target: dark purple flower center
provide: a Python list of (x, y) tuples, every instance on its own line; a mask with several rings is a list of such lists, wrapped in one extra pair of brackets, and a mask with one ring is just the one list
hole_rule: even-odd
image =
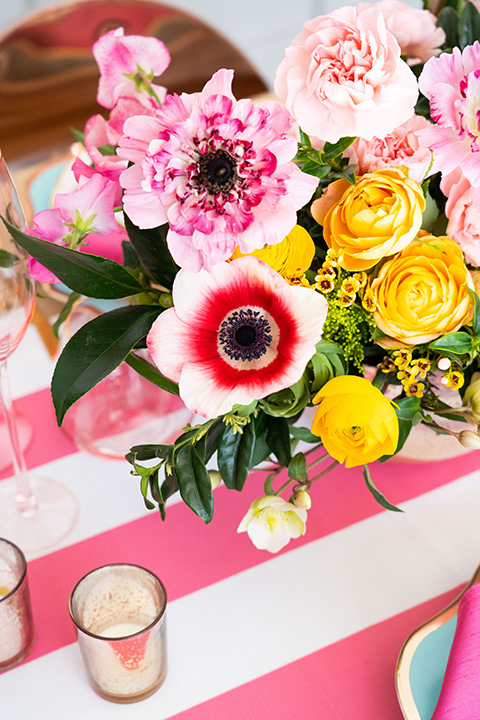
[(231, 359), (236, 360), (250, 361), (259, 358), (266, 353), (269, 346), (273, 339), (269, 322), (260, 312), (249, 308), (234, 311), (222, 322), (219, 335), (219, 343), (223, 350)]
[(199, 172), (197, 180), (209, 193), (214, 194), (220, 192), (225, 193), (229, 193), (234, 186), (238, 176), (236, 167), (238, 162), (229, 153), (222, 149), (218, 149), (212, 152), (208, 152), (200, 158), (199, 165)]

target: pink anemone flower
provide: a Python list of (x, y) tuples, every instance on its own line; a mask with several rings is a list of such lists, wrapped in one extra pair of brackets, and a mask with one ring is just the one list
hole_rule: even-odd
[(288, 111), (273, 102), (256, 108), (250, 100), (236, 101), (231, 90), (233, 71), (219, 70), (199, 93), (169, 96), (153, 117), (135, 117), (126, 121), (117, 153), (134, 164), (122, 173), (120, 181), (124, 189), (124, 208), (131, 220), (141, 228), (153, 228), (169, 222), (167, 243), (174, 260), (182, 267), (194, 271), (212, 266), (229, 258), (237, 246), (244, 255), (269, 244), (275, 244), (283, 240), (296, 224), (296, 211), (309, 201), (318, 184), (318, 179), (303, 173), (292, 161), (297, 151), (297, 130)]
[(188, 408), (205, 417), (214, 417), (230, 412), (235, 404), (246, 405), (269, 394), (290, 386), (300, 379), (308, 362), (315, 352), (315, 345), (320, 340), (328, 306), (324, 297), (311, 288), (290, 285), (264, 262), (252, 255), (217, 265), (209, 272), (203, 270), (195, 274), (183, 269), (178, 272), (173, 285), (174, 307), (163, 312), (154, 323), (147, 338), (147, 344), (153, 360), (162, 373), (179, 383), (180, 395)]

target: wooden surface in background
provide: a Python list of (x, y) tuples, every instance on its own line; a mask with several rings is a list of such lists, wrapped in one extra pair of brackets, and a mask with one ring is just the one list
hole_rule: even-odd
[(104, 111), (95, 103), (99, 73), (91, 49), (94, 42), (108, 30), (123, 26), (126, 34), (152, 35), (162, 40), (169, 49), (172, 59), (169, 67), (158, 81), (172, 92), (191, 92), (200, 90), (215, 71), (222, 67), (235, 69), (234, 92), (237, 97), (247, 97), (267, 90), (264, 82), (246, 58), (227, 40), (206, 24), (182, 11), (147, 0), (81, 0), (75, 3), (55, 7), (32, 16), (0, 36), (0, 146), (9, 163), (45, 157), (66, 147), (72, 140), (71, 127), (82, 130), (87, 119), (93, 114)]

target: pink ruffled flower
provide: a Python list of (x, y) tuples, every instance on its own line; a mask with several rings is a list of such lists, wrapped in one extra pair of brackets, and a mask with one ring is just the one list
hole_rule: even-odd
[(193, 271), (211, 267), (229, 258), (237, 246), (245, 254), (264, 246), (281, 242), (296, 224), (296, 211), (309, 201), (319, 180), (304, 173), (292, 162), (297, 150), (296, 132), (289, 113), (276, 102), (256, 108), (250, 100), (236, 101), (231, 90), (233, 71), (219, 70), (199, 93), (169, 96), (154, 117), (135, 117), (125, 121), (125, 137), (120, 139), (118, 155), (134, 163), (121, 176), (126, 214), (139, 228), (151, 228), (170, 223), (166, 242), (177, 265)]
[(477, 40), (473, 45), (465, 47), (462, 53), (456, 46), (451, 53), (443, 53), (437, 58), (430, 59), (425, 65), (419, 79), (419, 89), (430, 101), (430, 114), (435, 123), (421, 133), (420, 141), (423, 146), (432, 149), (434, 156), (433, 171), (441, 171), (444, 176), (461, 167), (463, 173), (473, 186), (480, 186), (480, 150), (478, 116), (480, 105), (480, 44)]
[(480, 207), (478, 194), (458, 168), (447, 176), (442, 178), (441, 189), (447, 198), (445, 209), (446, 216), (449, 220), (446, 230), (446, 234), (457, 242), (462, 249), (467, 261), (476, 266), (480, 266)]
[(369, 8), (376, 7), (384, 17), (387, 29), (394, 35), (400, 47), (402, 55), (406, 57), (409, 65), (413, 65), (421, 62), (426, 63), (430, 58), (439, 54), (439, 49), (444, 43), (446, 38), (444, 30), (436, 25), (436, 17), (428, 10), (414, 8), (400, 0), (383, 0), (375, 4), (369, 3), (360, 3), (357, 7), (359, 11)]
[(420, 116), (414, 115), (405, 123), (391, 132), (383, 138), (374, 138), (368, 141), (359, 137), (347, 151), (349, 158), (358, 164), (358, 174), (362, 175), (382, 168), (404, 166), (408, 171), (409, 177), (420, 183), (424, 180), (432, 161), (432, 155), (429, 150), (420, 146), (419, 141), (419, 132), (431, 124), (426, 119)]
[(247, 405), (254, 400), (290, 386), (299, 380), (320, 338), (328, 307), (325, 298), (310, 288), (290, 285), (264, 262), (252, 255), (215, 266), (210, 272), (203, 270), (195, 274), (182, 268), (176, 276), (173, 287), (174, 307), (163, 312), (154, 323), (147, 338), (147, 343), (152, 359), (163, 374), (179, 383), (180, 396), (190, 410), (206, 417), (215, 417), (229, 412), (235, 404)]
[(308, 21), (287, 50), (275, 77), (275, 91), (306, 133), (325, 141), (335, 142), (344, 136), (360, 136), (366, 139), (384, 136), (412, 116), (418, 92), (415, 76), (400, 56), (400, 49), (393, 35), (386, 29), (383, 17), (375, 6), (359, 12), (356, 8), (348, 6), (339, 9), (330, 14)]
[(150, 83), (150, 78), (157, 77), (163, 73), (170, 63), (170, 55), (164, 43), (156, 38), (132, 35), (125, 37), (123, 28), (117, 28), (100, 37), (93, 47), (93, 53), (101, 74), (98, 87), (97, 102), (104, 107), (112, 109), (120, 97), (135, 97), (142, 102), (150, 103), (150, 98), (140, 93), (134, 79), (140, 73), (146, 78), (150, 86), (162, 103), (166, 93), (165, 87), (155, 85)]
[[(54, 208), (38, 212), (32, 219), (33, 229), (29, 232), (32, 236), (40, 238), (56, 244), (75, 248), (78, 244), (87, 245), (97, 235), (107, 236), (113, 233), (117, 234), (123, 232), (116, 220), (113, 213), (115, 192), (115, 184), (100, 175), (96, 174), (82, 184), (78, 189), (71, 193), (57, 194), (54, 201)], [(33, 258), (29, 258), (28, 265), (31, 276), (40, 282), (53, 283), (59, 282), (55, 275)]]

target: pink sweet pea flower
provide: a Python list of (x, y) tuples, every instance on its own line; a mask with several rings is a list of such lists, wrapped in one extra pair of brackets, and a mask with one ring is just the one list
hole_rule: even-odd
[(97, 96), (97, 102), (104, 107), (112, 109), (120, 97), (135, 97), (142, 102), (150, 103), (150, 96), (139, 92), (139, 86), (135, 82), (135, 78), (140, 74), (162, 103), (166, 93), (165, 88), (151, 83), (151, 78), (161, 75), (170, 64), (170, 55), (164, 43), (156, 38), (132, 35), (125, 37), (123, 28), (117, 28), (100, 37), (93, 47), (93, 53), (101, 73)]
[[(54, 201), (54, 208), (40, 211), (33, 217), (31, 235), (59, 245), (67, 246), (74, 249), (79, 246), (88, 245), (96, 235), (108, 236), (112, 233), (118, 234), (123, 232), (115, 219), (113, 210), (116, 189), (114, 183), (100, 175), (96, 174), (82, 184), (74, 192), (66, 194), (57, 194)], [(30, 258), (28, 264), (31, 276), (40, 282), (53, 283), (58, 282), (56, 276), (34, 259)]]
[(425, 65), (419, 78), (419, 89), (430, 101), (430, 114), (435, 123), (421, 133), (420, 143), (433, 151), (434, 159), (433, 171), (441, 171), (443, 175), (447, 175), (460, 167), (464, 175), (474, 187), (480, 187), (480, 131), (478, 125), (478, 116), (480, 105), (480, 43), (476, 40), (473, 45), (467, 46), (462, 52), (456, 46), (451, 53), (442, 53), (439, 57), (430, 59)]
[(432, 154), (430, 150), (420, 146), (419, 135), (420, 131), (431, 125), (425, 117), (414, 115), (405, 123), (382, 138), (374, 138), (368, 141), (359, 137), (346, 152), (353, 162), (358, 163), (358, 175), (363, 175), (387, 167), (395, 167), (402, 166), (407, 168), (409, 177), (420, 183), (424, 180), (430, 168), (432, 161)]
[(343, 136), (359, 136), (368, 139), (383, 137), (412, 116), (418, 93), (415, 75), (401, 58), (398, 44), (394, 36), (386, 29), (383, 17), (375, 6), (358, 12), (355, 7), (345, 6), (328, 15), (308, 21), (286, 51), (275, 78), (275, 91), (305, 132), (324, 141), (336, 142)]
[(217, 265), (209, 272), (203, 270), (195, 274), (183, 269), (178, 272), (173, 285), (174, 307), (163, 312), (154, 323), (146, 340), (152, 359), (163, 374), (179, 383), (180, 397), (191, 411), (207, 417), (215, 417), (229, 412), (235, 404), (247, 405), (254, 400), (290, 386), (299, 380), (320, 338), (328, 307), (324, 297), (310, 288), (290, 285), (264, 262), (251, 255)]
[(383, 0), (374, 4), (370, 3), (361, 3), (356, 7), (359, 11), (372, 7), (376, 7), (384, 17), (387, 29), (394, 35), (400, 47), (402, 55), (406, 57), (409, 65), (413, 65), (422, 62), (424, 63), (440, 53), (439, 49), (444, 43), (446, 38), (444, 30), (436, 25), (436, 16), (428, 10), (414, 8), (400, 0)]
[(243, 254), (282, 241), (296, 224), (296, 211), (309, 201), (319, 180), (304, 173), (292, 162), (297, 150), (296, 128), (292, 124), (290, 114), (276, 102), (256, 108), (250, 100), (236, 101), (231, 90), (233, 71), (219, 70), (199, 93), (169, 96), (153, 117), (135, 117), (125, 121), (125, 137), (120, 140), (118, 154), (134, 164), (121, 175), (121, 183), (124, 188), (124, 208), (131, 220), (141, 228), (151, 228), (170, 223), (166, 242), (177, 265), (193, 271), (211, 267), (229, 258), (237, 246)]

